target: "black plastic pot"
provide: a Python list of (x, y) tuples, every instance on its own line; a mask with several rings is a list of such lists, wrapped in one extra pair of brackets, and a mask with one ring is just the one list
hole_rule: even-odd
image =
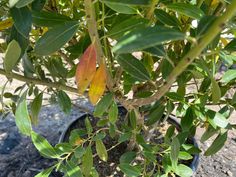
[[(80, 125), (84, 125), (83, 127), (85, 127), (85, 124), (83, 120), (87, 117), (93, 117), (92, 115), (88, 113), (85, 113), (79, 117), (75, 120), (69, 123), (67, 127), (62, 133), (59, 140), (59, 143), (66, 142), (69, 140), (70, 132), (75, 129), (77, 128), (78, 123), (79, 121)], [(192, 170), (193, 171), (193, 175), (194, 177), (197, 170), (199, 163), (199, 159), (200, 159), (198, 154), (194, 155), (192, 161), (189, 166)], [(168, 123), (175, 126), (178, 131), (181, 131), (181, 127), (179, 123), (177, 118), (171, 115), (170, 115), (168, 119), (167, 120)], [(194, 137), (188, 139), (192, 145), (193, 144), (196, 147), (198, 147), (198, 145)], [(119, 107), (119, 114), (121, 115), (125, 115), (126, 111), (127, 112), (124, 107)], [(81, 121), (83, 122), (80, 122)]]

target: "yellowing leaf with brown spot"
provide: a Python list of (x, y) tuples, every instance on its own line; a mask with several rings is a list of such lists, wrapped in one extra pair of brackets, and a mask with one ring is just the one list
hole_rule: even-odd
[(103, 64), (101, 65), (100, 66), (96, 72), (96, 73), (91, 83), (89, 91), (89, 96), (91, 103), (95, 105), (102, 96), (106, 88), (106, 72), (105, 65)]
[(7, 20), (0, 21), (0, 31), (3, 30), (4, 30), (11, 27), (13, 25), (13, 21), (10, 17), (10, 19), (5, 19)]
[(95, 47), (92, 43), (86, 50), (82, 56), (76, 70), (76, 81), (79, 93), (83, 93), (89, 85), (93, 78), (96, 72), (96, 52)]

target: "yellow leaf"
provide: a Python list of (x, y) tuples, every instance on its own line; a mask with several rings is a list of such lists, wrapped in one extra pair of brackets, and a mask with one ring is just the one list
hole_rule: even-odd
[(103, 65), (102, 63), (96, 72), (94, 77), (91, 83), (89, 91), (89, 96), (91, 103), (95, 105), (102, 96), (106, 88), (106, 71), (104, 63)]
[(7, 20), (0, 21), (0, 31), (3, 30), (10, 28), (13, 24), (13, 20), (10, 18), (9, 19), (5, 19)]

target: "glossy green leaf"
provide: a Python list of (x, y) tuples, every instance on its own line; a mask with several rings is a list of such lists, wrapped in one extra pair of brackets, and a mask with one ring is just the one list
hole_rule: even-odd
[(179, 159), (184, 160), (191, 160), (193, 158), (192, 155), (187, 152), (184, 151), (180, 151), (179, 154)]
[(28, 7), (17, 8), (15, 7), (11, 9), (10, 10), (11, 14), (14, 21), (14, 25), (19, 33), (23, 35), (26, 38), (28, 38), (31, 30), (32, 20), (32, 16), (30, 11)]
[(221, 97), (221, 90), (218, 83), (214, 80), (216, 79), (212, 79), (212, 100), (214, 104), (217, 104), (219, 101)]
[(126, 14), (136, 14), (137, 12), (137, 11), (134, 7), (124, 4), (118, 4), (107, 2), (105, 2), (106, 5), (113, 10), (119, 13)]
[(128, 164), (132, 162), (135, 158), (136, 156), (136, 152), (135, 152), (129, 151), (131, 152), (126, 152), (123, 154), (122, 155), (120, 158), (120, 160), (119, 160), (121, 164), (123, 163), (127, 163)]
[(132, 165), (125, 163), (123, 163), (119, 165), (119, 167), (124, 174), (130, 177), (135, 177), (140, 176), (141, 172), (141, 169), (137, 168), (139, 167), (131, 166)]
[(67, 161), (65, 165), (64, 166), (63, 171), (66, 175), (66, 177), (83, 177), (82, 172), (81, 174), (81, 170), (78, 165), (73, 162), (72, 163), (72, 159), (71, 161)]
[(191, 168), (183, 164), (179, 164), (181, 165), (178, 165), (176, 171), (175, 169), (176, 174), (182, 177), (191, 177), (193, 174), (193, 172)]
[(52, 27), (56, 26), (60, 24), (65, 24), (63, 23), (73, 20), (67, 16), (56, 13), (49, 12), (43, 11), (33, 11), (32, 14), (32, 19), (34, 24), (38, 26), (41, 26)]
[(200, 19), (204, 16), (204, 12), (201, 9), (196, 6), (190, 4), (184, 3), (173, 3), (175, 4), (171, 4), (167, 5), (167, 8), (177, 12), (186, 16), (190, 17), (194, 19)]
[(118, 118), (118, 108), (117, 103), (113, 101), (110, 107), (108, 114), (109, 121), (113, 124), (115, 124)]
[(85, 122), (86, 129), (89, 136), (91, 134), (93, 130), (92, 126), (88, 117), (86, 117)]
[(88, 177), (93, 166), (93, 159), (92, 150), (90, 146), (89, 145), (86, 149), (85, 153), (82, 158), (82, 171), (85, 176)]
[(164, 113), (165, 107), (164, 105), (161, 105), (157, 107), (154, 111), (149, 114), (148, 119), (146, 123), (147, 126), (149, 126), (155, 123), (160, 120), (161, 120), (161, 117), (162, 119)]
[(96, 140), (95, 145), (96, 143), (96, 150), (98, 155), (100, 159), (106, 162), (108, 158), (108, 154), (105, 146), (102, 141), (103, 140), (98, 140), (100, 139)]
[(163, 10), (159, 9), (158, 9), (154, 11), (156, 12), (155, 13), (156, 17), (160, 22), (169, 26), (179, 26), (180, 22), (178, 20), (175, 16), (172, 16)]
[(129, 53), (137, 51), (140, 51), (154, 46), (159, 45), (165, 42), (171, 41), (182, 40), (186, 37), (185, 36), (184, 34), (180, 32), (170, 28), (159, 26), (153, 26), (155, 27), (150, 27), (138, 29), (132, 31), (126, 35), (121, 38), (113, 48), (113, 52), (115, 52), (119, 54), (124, 53)]
[(35, 53), (39, 55), (49, 55), (55, 52), (65, 45), (73, 36), (77, 31), (78, 29), (78, 22), (66, 22), (66, 23), (59, 25), (56, 26), (47, 32), (36, 42), (35, 47)]
[(117, 60), (118, 62), (125, 71), (135, 78), (141, 81), (143, 81), (150, 80), (150, 76), (147, 70), (141, 61), (136, 58), (130, 54), (126, 54), (124, 55), (119, 55), (117, 58)]
[(234, 39), (228, 43), (225, 47), (224, 49), (228, 51), (232, 52), (236, 51), (236, 39)]
[(186, 112), (185, 116), (181, 118), (181, 127), (183, 131), (190, 131), (188, 130), (192, 127), (194, 118), (194, 112), (191, 107), (189, 107)]
[(227, 139), (227, 132), (223, 134), (219, 134), (212, 144), (211, 145), (204, 154), (204, 155), (209, 156), (214, 154), (218, 152), (224, 145)]
[(96, 117), (102, 117), (105, 112), (106, 112), (108, 108), (111, 104), (113, 100), (113, 94), (111, 93), (109, 93), (104, 96), (102, 98), (98, 103), (95, 108), (93, 115)]
[(31, 134), (32, 127), (31, 122), (27, 108), (26, 97), (26, 92), (21, 98), (17, 106), (15, 114), (15, 121), (17, 126), (21, 133), (25, 135), (30, 136)]
[(71, 106), (72, 106), (70, 98), (66, 93), (67, 92), (65, 92), (61, 90), (62, 91), (59, 91), (57, 95), (58, 99), (59, 106), (61, 107), (62, 111), (66, 113), (67, 114), (69, 114), (71, 110)]
[(231, 81), (236, 79), (236, 70), (235, 70), (231, 69), (233, 70), (229, 70), (225, 72), (221, 80), (223, 83), (227, 83)]
[(226, 128), (229, 123), (229, 121), (221, 114), (212, 110), (208, 110), (206, 114), (208, 118), (209, 123), (215, 128), (217, 128), (217, 126), (222, 128)]
[(39, 152), (44, 156), (48, 158), (57, 158), (59, 157), (55, 150), (45, 138), (33, 131), (31, 131), (31, 138), (33, 142), (34, 145)]
[(180, 149), (180, 145), (179, 141), (177, 137), (174, 137), (171, 144), (171, 149), (170, 156), (173, 167), (176, 168), (178, 163), (178, 158)]
[(9, 0), (9, 7), (11, 8), (15, 6), (15, 4), (20, 0)]
[(150, 2), (150, 0), (101, 0), (102, 2), (106, 2), (111, 3), (115, 5), (125, 5), (123, 4), (128, 5), (148, 5)]
[(10, 73), (14, 68), (19, 60), (21, 53), (21, 49), (17, 41), (13, 40), (8, 44), (8, 45), (5, 56), (4, 61), (4, 68), (7, 73)]
[(33, 2), (35, 0), (19, 0), (16, 4), (15, 6), (18, 8), (21, 8)]
[(36, 125), (38, 122), (38, 117), (42, 104), (43, 97), (43, 93), (40, 93), (40, 94), (36, 96), (30, 106), (31, 106), (31, 116), (32, 122)]
[(36, 177), (49, 177), (49, 176), (53, 170), (54, 168), (55, 167), (51, 167), (49, 168), (45, 170), (44, 170), (35, 176)]

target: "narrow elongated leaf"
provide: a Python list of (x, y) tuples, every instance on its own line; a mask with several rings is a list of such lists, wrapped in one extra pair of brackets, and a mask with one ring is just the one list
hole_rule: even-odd
[(93, 113), (95, 117), (100, 117), (106, 112), (108, 108), (111, 104), (113, 99), (113, 94), (111, 93), (109, 93), (104, 96), (103, 97), (98, 103), (95, 108), (94, 113)]
[(72, 19), (67, 16), (55, 13), (43, 11), (33, 11), (32, 14), (32, 19), (34, 24), (40, 26), (42, 26), (53, 27), (66, 22), (71, 21), (71, 20)]
[(123, 163), (127, 163), (127, 164), (132, 162), (135, 158), (136, 156), (136, 152), (130, 151), (131, 152), (127, 152), (123, 154), (122, 155), (119, 160), (121, 164)]
[(108, 154), (105, 146), (102, 141), (103, 140), (98, 139), (98, 141), (97, 139), (95, 143), (96, 145), (96, 150), (98, 155), (100, 159), (106, 162), (108, 158)]
[(229, 70), (225, 72), (221, 80), (222, 82), (227, 83), (235, 79), (236, 79), (236, 70)]
[(38, 116), (42, 105), (43, 93), (40, 93), (40, 94), (36, 96), (31, 104), (31, 116), (32, 122), (36, 125), (38, 122)]
[(208, 110), (206, 114), (208, 118), (209, 123), (215, 128), (217, 128), (217, 126), (222, 128), (226, 128), (229, 123), (229, 121), (221, 114), (212, 110)]
[(126, 14), (136, 14), (137, 12), (137, 10), (133, 7), (128, 5), (122, 4), (116, 4), (108, 2), (105, 2), (106, 5), (113, 10), (119, 13)]
[(81, 93), (82, 94), (86, 89), (92, 80), (96, 72), (96, 52), (95, 47), (92, 43), (86, 50), (81, 58), (76, 70), (76, 80), (79, 93)]
[(78, 22), (66, 22), (66, 23), (59, 25), (56, 26), (47, 32), (36, 42), (35, 47), (35, 53), (39, 55), (49, 55), (55, 52), (65, 45), (73, 36), (76, 32), (78, 28)]
[(144, 66), (141, 61), (137, 59), (133, 56), (131, 54), (127, 54), (125, 55), (119, 55), (117, 58), (118, 63), (119, 63), (124, 70), (132, 76), (140, 81), (143, 81), (150, 80), (150, 76), (147, 70)]
[(102, 63), (96, 72), (94, 77), (91, 83), (89, 91), (89, 96), (91, 103), (95, 105), (102, 96), (106, 88), (106, 71), (104, 63), (103, 65)]
[(218, 133), (219, 130), (218, 129), (214, 129), (212, 126), (208, 126), (208, 127), (201, 137), (200, 141), (202, 142), (202, 143), (206, 141), (211, 137), (217, 133)]
[(0, 31), (3, 30), (4, 30), (11, 27), (13, 24), (13, 20), (11, 19), (5, 19), (7, 20), (0, 21)]
[(21, 53), (21, 49), (17, 41), (13, 40), (8, 44), (8, 45), (5, 56), (4, 63), (4, 68), (7, 73), (11, 72), (13, 68), (14, 68), (19, 60)]
[(11, 8), (10, 11), (12, 15), (14, 21), (14, 25), (19, 33), (21, 34), (26, 38), (28, 38), (29, 34), (31, 30), (32, 20), (32, 16), (30, 11), (28, 7), (19, 8), (13, 7), (15, 8)]
[(18, 8), (21, 8), (33, 2), (35, 0), (19, 0), (16, 4), (15, 6)]
[(125, 163), (123, 163), (119, 165), (119, 167), (124, 174), (130, 177), (135, 177), (140, 176), (141, 172), (141, 169), (138, 168), (134, 166), (130, 166), (132, 165)]
[(108, 115), (109, 121), (113, 124), (115, 124), (118, 118), (118, 107), (115, 101), (114, 100), (110, 107)]
[(101, 0), (102, 2), (106, 2), (111, 3), (115, 5), (120, 5), (118, 4), (123, 5), (125, 5), (123, 4), (128, 5), (148, 5), (150, 2), (150, 0)]
[(65, 92), (61, 90), (62, 91), (59, 91), (57, 95), (58, 99), (59, 106), (61, 107), (62, 111), (66, 113), (67, 114), (69, 114), (71, 110), (71, 102), (70, 98)]
[(92, 151), (90, 146), (89, 145), (86, 149), (86, 151), (82, 158), (82, 171), (83, 173), (86, 177), (89, 176), (91, 170), (93, 166), (93, 160)]
[(136, 129), (137, 125), (137, 119), (136, 114), (134, 110), (132, 110), (131, 112), (130, 110), (129, 117), (130, 124), (132, 128), (132, 129)]
[(180, 23), (176, 17), (174, 16), (169, 15), (168, 13), (160, 9), (158, 9), (154, 11), (156, 12), (155, 13), (156, 17), (160, 22), (169, 26), (179, 26)]
[(220, 88), (218, 84), (215, 80), (216, 79), (212, 79), (212, 100), (214, 104), (217, 104), (219, 101), (221, 97), (221, 92)]
[(182, 118), (181, 119), (181, 126), (183, 131), (188, 131), (192, 126), (194, 118), (194, 112), (191, 107), (189, 107), (186, 112), (185, 116)]
[(178, 158), (180, 149), (180, 145), (179, 141), (177, 137), (174, 137), (171, 144), (171, 151), (170, 156), (172, 164), (174, 168), (177, 167), (178, 162)]
[(33, 142), (33, 143), (38, 151), (44, 156), (48, 158), (57, 158), (59, 157), (55, 150), (45, 138), (33, 131), (31, 131), (31, 138)]
[(32, 125), (31, 127), (31, 122), (28, 112), (27, 108), (26, 97), (24, 93), (23, 95), (20, 100), (20, 101), (17, 106), (17, 108), (15, 114), (15, 121), (17, 126), (22, 134), (29, 136), (31, 135)]
[(63, 170), (66, 175), (66, 177), (83, 177), (82, 172), (81, 174), (81, 170), (78, 165), (77, 166), (74, 162), (70, 161), (67, 161), (67, 162), (64, 167)]
[(166, 7), (177, 12), (181, 14), (185, 15), (194, 19), (199, 19), (204, 16), (204, 12), (199, 8), (196, 6), (190, 4), (184, 3), (176, 3), (172, 4), (166, 5), (168, 6)]
[(148, 124), (148, 126), (153, 124), (160, 120), (163, 116), (164, 110), (165, 110), (165, 106), (164, 105), (160, 105), (152, 112), (151, 112), (149, 116), (147, 117), (149, 117), (146, 123), (147, 126)]
[(209, 156), (214, 154), (220, 150), (224, 145), (227, 139), (227, 132), (225, 133), (221, 135), (221, 134), (217, 136), (217, 137), (212, 144), (207, 150), (204, 154), (204, 155)]
[(236, 39), (231, 40), (233, 41), (229, 41), (231, 42), (227, 44), (224, 49), (231, 52), (236, 51)]
[(55, 167), (51, 167), (49, 168), (45, 170), (44, 170), (35, 176), (36, 177), (49, 177), (49, 176), (54, 168)]
[(90, 135), (91, 134), (93, 130), (92, 126), (88, 117), (85, 119), (85, 124), (88, 135)]
[(140, 51), (154, 46), (159, 45), (165, 42), (171, 41), (182, 40), (186, 37), (185, 36), (184, 34), (180, 32), (170, 28), (159, 26), (153, 26), (155, 27), (150, 27), (146, 28), (138, 29), (132, 31), (120, 39), (117, 44), (113, 47), (113, 52), (119, 53), (129, 53), (137, 51)]

